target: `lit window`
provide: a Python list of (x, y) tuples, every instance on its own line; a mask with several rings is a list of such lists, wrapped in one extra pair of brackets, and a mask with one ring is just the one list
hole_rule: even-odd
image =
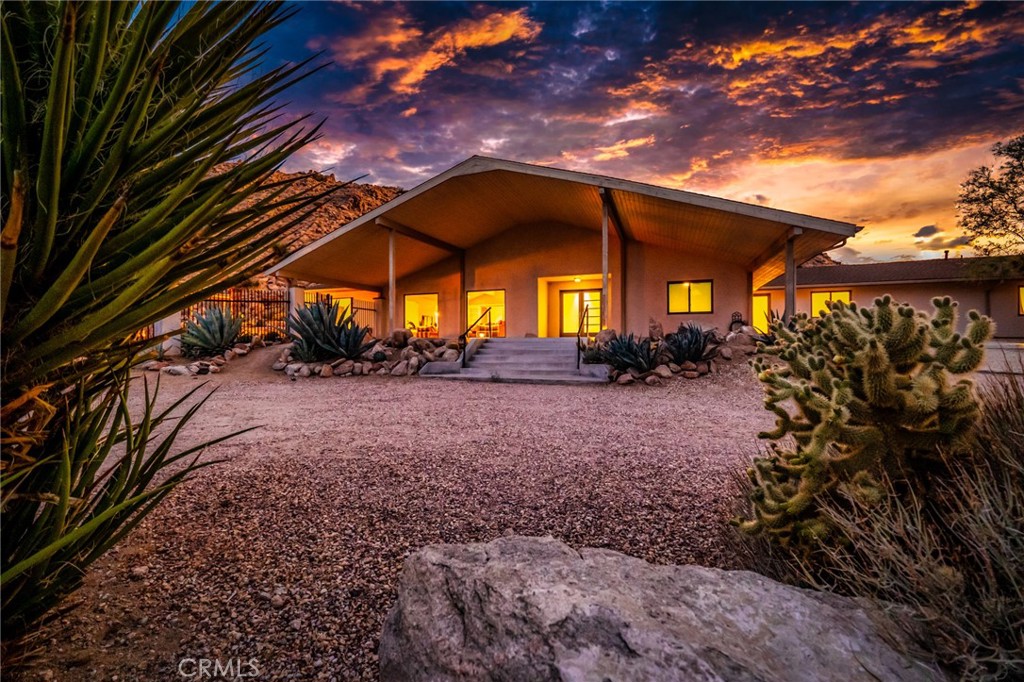
[[(505, 324), (505, 290), (488, 290), (486, 291), (473, 291), (467, 292), (467, 316), (469, 325), (477, 322), (471, 331), (471, 336), (484, 337), (505, 337), (506, 333)], [(489, 316), (484, 314), (489, 310)]]
[(817, 317), (823, 312), (827, 312), (828, 309), (826, 303), (830, 302), (841, 301), (848, 304), (851, 302), (851, 292), (848, 290), (839, 290), (835, 291), (820, 291), (811, 293), (811, 310), (812, 316)]
[(438, 338), (439, 321), (438, 300), (438, 294), (409, 294), (404, 297), (405, 325), (416, 337)]
[(680, 282), (668, 282), (668, 314), (693, 313), (713, 313), (713, 284), (711, 280)]

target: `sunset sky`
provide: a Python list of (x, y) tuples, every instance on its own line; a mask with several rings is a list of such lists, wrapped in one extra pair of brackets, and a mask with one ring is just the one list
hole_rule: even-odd
[(943, 248), (962, 249), (954, 207), (959, 185), (973, 167), (992, 162), (991, 144), (1024, 132), (1024, 4), (1012, 3), (446, 3), (324, 3), (302, 3), (299, 14), (270, 34), (268, 63), (300, 60), (319, 52), (332, 63), (290, 92), (287, 112), (327, 118), (324, 138), (292, 158), (286, 169), (332, 171), (340, 180), (367, 174), (364, 181), (410, 188), (474, 154), (580, 170), (710, 194), (861, 224), (866, 229), (833, 255), (846, 263), (941, 256)]

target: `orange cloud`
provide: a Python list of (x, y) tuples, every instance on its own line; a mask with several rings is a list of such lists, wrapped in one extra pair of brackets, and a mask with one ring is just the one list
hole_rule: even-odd
[(341, 41), (335, 51), (336, 58), (348, 64), (360, 64), (367, 67), (373, 85), (389, 79), (390, 88), (398, 94), (415, 94), (430, 74), (446, 66), (453, 65), (469, 50), (495, 46), (512, 41), (532, 41), (539, 35), (542, 26), (527, 15), (527, 9), (500, 10), (479, 18), (466, 19), (425, 36), (402, 11), (387, 17), (358, 36)]
[(598, 161), (604, 161), (622, 158), (629, 156), (629, 150), (635, 148), (649, 146), (655, 144), (655, 136), (651, 135), (643, 138), (636, 138), (628, 140), (621, 140), (610, 146), (600, 147), (596, 148), (599, 153), (593, 156), (593, 160)]

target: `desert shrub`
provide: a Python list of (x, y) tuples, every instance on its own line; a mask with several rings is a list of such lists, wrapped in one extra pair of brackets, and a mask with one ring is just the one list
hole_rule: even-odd
[(632, 332), (625, 336), (619, 335), (609, 341), (602, 350), (604, 361), (620, 372), (625, 372), (632, 368), (643, 373), (652, 370), (658, 365), (657, 359), (661, 344), (646, 337), (636, 338)]
[(295, 11), (272, 3), (144, 3), (4, 2), (0, 22), (4, 45), (0, 82), (3, 133), (0, 137), (0, 223), (4, 224), (0, 287), (2, 391), (0, 485), (3, 520), (0, 563), (4, 655), (22, 643), (80, 583), (89, 565), (128, 533), (194, 466), (193, 458), (175, 459), (173, 440), (195, 410), (188, 410), (153, 439), (153, 412), (127, 420), (127, 373), (142, 349), (164, 339), (137, 339), (137, 330), (253, 276), (279, 257), (274, 247), (323, 195), (287, 191), (300, 181), (271, 179), (290, 154), (317, 137), (316, 129), (301, 130), (301, 119), (277, 121), (274, 97), (312, 71), (306, 63), (267, 68), (258, 39)]
[(373, 341), (365, 341), (370, 332), (369, 327), (360, 326), (355, 320), (354, 312), (342, 316), (338, 302), (317, 301), (295, 310), (289, 320), (289, 333), (294, 342), (292, 353), (297, 359), (306, 362), (343, 358), (356, 359), (373, 346)]
[(186, 329), (180, 339), (183, 354), (189, 357), (195, 357), (215, 355), (231, 348), (238, 339), (242, 324), (242, 318), (234, 316), (231, 311), (218, 307), (213, 307), (204, 312), (196, 313), (193, 319), (186, 322)]
[(778, 323), (772, 328), (779, 341), (753, 362), (766, 393), (765, 407), (777, 415), (776, 429), (758, 436), (772, 441), (769, 456), (756, 458), (749, 471), (753, 517), (737, 522), (744, 532), (765, 534), (778, 543), (815, 548), (832, 530), (819, 511), (820, 500), (833, 494), (840, 483), (870, 503), (884, 496), (879, 477), (882, 473), (907, 482), (909, 492), (920, 491), (941, 459), (938, 448), (954, 449), (964, 443), (979, 413), (971, 379), (963, 378), (951, 385), (950, 375), (962, 375), (976, 368), (983, 359), (983, 344), (993, 333), (992, 321), (972, 311), (964, 338), (955, 332), (956, 303), (947, 298), (934, 300), (935, 312), (930, 316), (903, 305), (896, 306), (888, 295), (866, 308), (837, 301), (821, 318), (797, 317), (795, 332)]
[(715, 334), (714, 330), (703, 330), (700, 325), (693, 322), (680, 324), (677, 331), (666, 335), (664, 344), (671, 356), (673, 362), (680, 365), (687, 361), (695, 363), (713, 357), (717, 351), (717, 346), (712, 344)]
[(924, 628), (935, 656), (965, 679), (1019, 679), (1024, 677), (1024, 641), (1020, 636), (1024, 615), (1024, 379), (1022, 375), (990, 377), (980, 386), (981, 416), (965, 449), (942, 452), (945, 470), (923, 494), (908, 492), (908, 481), (889, 474), (880, 475), (878, 500), (865, 499), (854, 487), (839, 485), (836, 498), (822, 500), (819, 510), (836, 532), (836, 541), (822, 544), (808, 555), (760, 545), (752, 567), (786, 579), (873, 600), (884, 609), (897, 605), (907, 609)]

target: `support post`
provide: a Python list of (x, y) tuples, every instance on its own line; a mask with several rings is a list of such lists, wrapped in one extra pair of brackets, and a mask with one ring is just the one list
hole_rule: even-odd
[(796, 311), (796, 269), (794, 261), (794, 244), (796, 235), (791, 233), (785, 244), (785, 299), (783, 320), (788, 323)]
[(459, 302), (458, 306), (459, 312), (459, 319), (455, 333), (458, 334), (468, 325), (468, 308), (466, 284), (467, 280), (466, 273), (466, 255), (464, 250), (459, 255), (459, 264), (460, 268), (459, 275)]
[(600, 321), (599, 328), (603, 330), (607, 327), (608, 313), (609, 273), (609, 212), (607, 202), (602, 202), (602, 287), (600, 307)]
[(390, 334), (396, 329), (395, 325), (396, 305), (396, 282), (395, 259), (395, 231), (389, 228), (388, 233), (388, 319), (389, 327), (386, 334)]

